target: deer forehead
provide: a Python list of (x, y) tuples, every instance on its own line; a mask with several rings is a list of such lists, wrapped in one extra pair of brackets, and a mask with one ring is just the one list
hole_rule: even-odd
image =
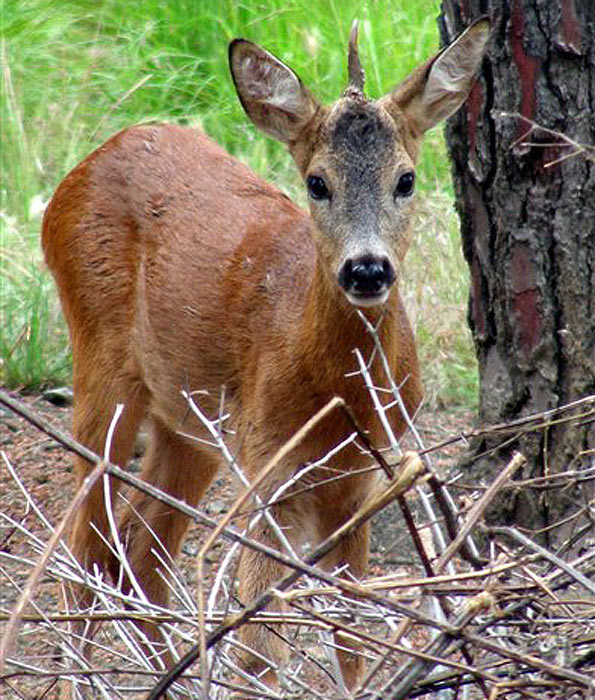
[(322, 126), (323, 137), (321, 141), (324, 145), (313, 163), (333, 172), (348, 189), (358, 189), (362, 186), (380, 188), (384, 180), (392, 182), (395, 171), (406, 166), (410, 167), (412, 162), (404, 146), (403, 127), (397, 123), (380, 103), (366, 99), (345, 97), (339, 100), (330, 110)]

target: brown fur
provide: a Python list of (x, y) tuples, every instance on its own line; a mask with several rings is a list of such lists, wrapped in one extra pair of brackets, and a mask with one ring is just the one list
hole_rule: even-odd
[[(334, 208), (306, 213), (199, 132), (173, 125), (144, 125), (122, 131), (89, 156), (65, 178), (48, 207), (43, 226), (43, 246), (48, 265), (55, 277), (72, 339), (75, 402), (73, 428), (77, 440), (101, 454), (116, 402), (126, 404), (112, 445), (111, 460), (125, 466), (142, 418), (150, 418), (151, 443), (143, 464), (143, 477), (178, 498), (197, 505), (221, 461), (216, 451), (178, 434), (206, 437), (204, 430), (189, 415), (180, 388), (209, 391), (197, 399), (207, 414), (215, 418), (223, 386), (240, 462), (250, 480), (265, 462), (315, 412), (336, 394), (343, 397), (376, 444), (383, 443), (383, 434), (361, 377), (347, 376), (356, 369), (355, 347), (369, 357), (373, 344), (337, 281), (337, 271), (362, 227), (371, 225), (397, 272), (409, 240), (410, 204), (404, 203), (391, 215), (387, 197), (393, 196), (395, 174), (414, 165), (421, 131), (399, 104), (398, 91), (386, 102), (366, 103), (380, 129), (382, 138), (342, 138), (337, 126), (354, 105), (347, 97), (324, 109), (306, 91), (290, 125), (284, 122), (285, 113), (271, 115), (269, 105), (253, 104), (235, 76), (243, 104), (258, 125), (286, 141), (303, 176), (321, 168), (335, 190)], [(351, 515), (371, 488), (370, 476), (353, 475), (292, 498), (274, 510), (277, 519), (298, 546), (307, 530), (315, 542), (325, 538)], [(152, 601), (167, 603), (167, 588), (157, 573), (158, 563), (150, 551), (155, 544), (132, 510), (141, 514), (174, 557), (178, 552), (188, 524), (186, 517), (138, 493), (121, 526), (134, 573)], [(374, 322), (384, 313), (379, 333), (408, 411), (413, 414), (422, 399), (414, 340), (396, 283), (384, 305), (363, 310)], [(95, 489), (78, 515), (70, 540), (74, 554), (89, 567), (95, 563), (117, 575), (117, 564), (88, 524), (107, 532), (102, 489)], [(334, 414), (291, 454), (260, 492), (266, 498), (301, 465), (324, 455), (351, 431), (347, 423)], [(283, 573), (277, 564), (253, 551), (244, 551), (240, 565), (240, 597), (247, 603)], [(326, 559), (326, 567), (344, 561), (356, 578), (366, 573), (369, 529), (364, 526)], [(241, 640), (272, 659), (283, 660), (283, 644), (263, 627), (246, 626)], [(359, 177), (357, 148), (380, 142), (382, 147), (364, 171), (373, 173), (374, 185), (341, 184), (345, 165)], [(333, 469), (349, 472), (369, 463), (353, 446), (333, 458)], [(353, 688), (362, 671), (361, 660), (344, 652), (339, 654), (345, 682)], [(253, 536), (275, 547), (275, 540), (264, 524)], [(406, 426), (396, 408), (391, 416), (397, 436)], [(376, 384), (385, 383), (378, 359), (370, 370)], [(80, 458), (76, 465), (79, 485), (90, 467)], [(423, 94), (428, 71), (417, 74), (417, 93)], [(338, 143), (349, 142), (349, 152), (333, 150), (331, 134)], [(247, 656), (244, 665), (258, 671), (263, 664)], [(85, 591), (78, 591), (79, 603), (91, 602)], [(244, 42), (241, 51), (263, 51)], [(407, 82), (407, 103), (416, 90)], [(370, 217), (357, 217), (366, 206)]]

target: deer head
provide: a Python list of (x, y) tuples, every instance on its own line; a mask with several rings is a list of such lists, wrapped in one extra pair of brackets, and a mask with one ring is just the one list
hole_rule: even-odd
[(296, 74), (272, 54), (245, 39), (237, 39), (230, 45), (230, 67), (239, 98), (247, 115), (259, 129), (287, 145), (302, 175), (307, 189), (317, 251), (324, 270), (339, 284), (347, 298), (354, 305), (366, 307), (385, 303), (399, 274), (399, 268), (409, 245), (415, 189), (415, 164), (421, 140), (425, 132), (458, 109), (468, 95), (484, 53), (489, 34), (489, 21), (483, 17), (470, 27), (454, 42), (418, 68), (388, 95), (376, 100), (367, 98), (363, 92), (364, 76), (357, 53), (357, 24), (352, 29), (349, 45), (349, 85), (340, 99), (330, 106), (322, 106), (304, 86)]

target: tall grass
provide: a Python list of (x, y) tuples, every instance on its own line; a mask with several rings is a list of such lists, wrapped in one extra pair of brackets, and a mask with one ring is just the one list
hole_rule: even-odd
[[(302, 201), (302, 187), (283, 147), (257, 133), (241, 112), (227, 69), (227, 43), (234, 36), (244, 36), (262, 44), (288, 62), (323, 101), (334, 100), (345, 86), (346, 42), (352, 18), (361, 19), (360, 49), (367, 76), (367, 93), (372, 96), (384, 94), (437, 47), (438, 0), (323, 0), (315, 5), (305, 0), (219, 0), (150, 0), (138, 4), (123, 0), (9, 0), (3, 11), (1, 54), (2, 58), (1, 156), (0, 257), (2, 280), (2, 383), (14, 386), (36, 386), (68, 379), (67, 334), (59, 316), (57, 300), (41, 260), (38, 244), (41, 212), (59, 181), (77, 162), (118, 129), (140, 121), (166, 120), (198, 126), (259, 172)], [(475, 361), (463, 318), (466, 299), (466, 272), (459, 253), (447, 161), (440, 130), (430, 132), (418, 171), (424, 205), (420, 207), (417, 240), (410, 259), (407, 299), (414, 312), (424, 365), (432, 367), (431, 357), (440, 356), (440, 371), (427, 375), (432, 394), (467, 403), (474, 401)]]

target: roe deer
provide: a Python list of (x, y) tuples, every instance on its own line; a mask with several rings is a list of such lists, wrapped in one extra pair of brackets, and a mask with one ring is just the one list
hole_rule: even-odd
[[(220, 454), (199, 440), (207, 433), (191, 421), (180, 388), (205, 391), (199, 401), (205, 412), (215, 417), (223, 385), (240, 463), (251, 481), (268, 458), (335, 394), (343, 397), (373, 442), (382, 442), (382, 430), (361, 377), (347, 376), (355, 370), (354, 348), (370, 354), (373, 342), (357, 314), (358, 309), (380, 326), (381, 341), (408, 411), (414, 413), (422, 398), (414, 338), (398, 291), (402, 262), (409, 243), (415, 184), (415, 164), (423, 133), (458, 109), (469, 93), (489, 36), (489, 21), (481, 18), (452, 44), (419, 67), (391, 93), (376, 101), (365, 97), (354, 31), (349, 50), (349, 87), (333, 106), (321, 106), (291, 69), (259, 46), (242, 39), (232, 41), (229, 52), (231, 73), (245, 113), (260, 130), (286, 144), (308, 189), (309, 214), (198, 131), (175, 125), (140, 125), (121, 131), (85, 159), (62, 182), (47, 209), (42, 229), (46, 261), (56, 280), (72, 343), (74, 396), (73, 431), (79, 442), (101, 453), (116, 403), (126, 405), (112, 443), (111, 461), (123, 466), (128, 461), (141, 419), (150, 420), (150, 443), (143, 462), (143, 478), (186, 502), (196, 505), (218, 470)], [(333, 458), (332, 469), (345, 472), (345, 478), (321, 483), (275, 507), (275, 517), (298, 548), (307, 536), (315, 545), (342, 524), (366, 497), (373, 483), (366, 456), (352, 444)], [(187, 517), (138, 492), (121, 524), (131, 567), (149, 599), (165, 605), (169, 594), (152, 551), (154, 541), (136, 514), (140, 514), (175, 558), (188, 525)], [(109, 536), (102, 488), (92, 490), (73, 527), (70, 546), (79, 560), (118, 575), (117, 563), (93, 528)], [(278, 468), (259, 493), (265, 500), (303, 464), (324, 455), (352, 431), (350, 424), (336, 414), (317, 427)], [(239, 565), (240, 599), (248, 603), (284, 573), (279, 564), (256, 552), (244, 550)], [(252, 672), (266, 671), (262, 656), (282, 663), (285, 644), (264, 626), (246, 625), (240, 639), (259, 655), (246, 655), (242, 664)], [(325, 567), (348, 564), (350, 576), (361, 577), (367, 568), (369, 531), (365, 525), (326, 558)], [(358, 654), (341, 651), (338, 658), (346, 686), (353, 688), (364, 669)], [(264, 523), (252, 536), (274, 547), (276, 540)], [(402, 434), (406, 423), (396, 407), (391, 414), (396, 435)], [(79, 485), (91, 467), (79, 458), (75, 466)], [(379, 360), (369, 369), (376, 384), (384, 382)], [(89, 594), (80, 590), (78, 603), (90, 603)], [(272, 670), (264, 674), (271, 687), (277, 682)]]

